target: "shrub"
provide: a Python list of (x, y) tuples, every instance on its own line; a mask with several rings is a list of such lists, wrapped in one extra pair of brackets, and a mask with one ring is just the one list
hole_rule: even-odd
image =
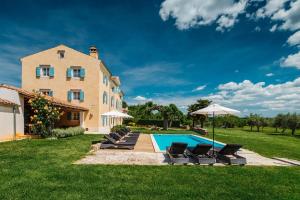
[(59, 120), (61, 115), (64, 113), (60, 112), (60, 108), (54, 105), (49, 101), (42, 95), (38, 93), (35, 93), (34, 97), (30, 99), (29, 99), (28, 103), (30, 104), (33, 114), (30, 117), (32, 125), (32, 129), (34, 133), (40, 135), (43, 137), (51, 136), (50, 135), (54, 126), (55, 122)]
[(128, 125), (131, 126), (136, 126), (136, 123), (132, 122), (129, 122)]
[(130, 131), (125, 125), (118, 125), (114, 126), (111, 130), (111, 132), (117, 132), (121, 130), (122, 131), (127, 131), (125, 132)]
[(69, 137), (73, 136), (80, 135), (84, 134), (84, 129), (80, 127), (72, 127), (64, 129), (62, 128), (57, 128), (52, 130), (52, 134), (58, 138), (62, 138)]

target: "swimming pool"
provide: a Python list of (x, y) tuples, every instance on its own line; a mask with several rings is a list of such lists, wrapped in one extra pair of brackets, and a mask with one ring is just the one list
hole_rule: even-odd
[[(199, 136), (187, 134), (152, 134), (151, 137), (154, 147), (156, 152), (161, 152), (165, 151), (167, 147), (171, 146), (172, 142), (183, 142), (188, 144), (188, 147), (194, 147), (198, 144), (213, 144), (213, 141), (209, 139)], [(215, 148), (222, 148), (225, 144), (220, 142), (216, 142), (215, 140), (215, 145), (214, 143)]]

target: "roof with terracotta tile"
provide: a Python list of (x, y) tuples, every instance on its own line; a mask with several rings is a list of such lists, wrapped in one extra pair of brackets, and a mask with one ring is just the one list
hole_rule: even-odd
[[(67, 108), (74, 109), (82, 111), (87, 111), (90, 109), (80, 106), (76, 105), (60, 99), (48, 96), (46, 96), (44, 97), (55, 105)], [(20, 94), (26, 97), (30, 98), (34, 97), (35, 93), (34, 92), (30, 92), (21, 88), (4, 84), (0, 84), (0, 88), (4, 88), (14, 90), (18, 92)]]
[(8, 100), (2, 99), (0, 97), (0, 105), (12, 105), (10, 106), (14, 105), (18, 105)]

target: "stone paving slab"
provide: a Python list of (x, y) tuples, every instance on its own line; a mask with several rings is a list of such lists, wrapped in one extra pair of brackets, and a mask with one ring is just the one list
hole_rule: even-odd
[(78, 161), (74, 163), (77, 164), (105, 164), (126, 165), (165, 165), (167, 164), (165, 156), (161, 153), (138, 152), (134, 151), (129, 151), (107, 150), (97, 150), (99, 151), (93, 153)]

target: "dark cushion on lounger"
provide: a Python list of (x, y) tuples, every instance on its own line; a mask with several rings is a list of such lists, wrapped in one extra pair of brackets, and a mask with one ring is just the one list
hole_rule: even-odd
[(224, 146), (218, 153), (224, 155), (232, 155), (236, 153), (242, 146), (243, 145), (237, 144), (228, 144)]
[(208, 144), (197, 144), (196, 147), (192, 148), (189, 148), (189, 151), (194, 154), (197, 155), (204, 155), (208, 153), (208, 152), (212, 147), (212, 145)]
[(187, 147), (187, 143), (173, 142), (171, 146), (168, 151), (169, 151), (170, 154), (183, 154)]

